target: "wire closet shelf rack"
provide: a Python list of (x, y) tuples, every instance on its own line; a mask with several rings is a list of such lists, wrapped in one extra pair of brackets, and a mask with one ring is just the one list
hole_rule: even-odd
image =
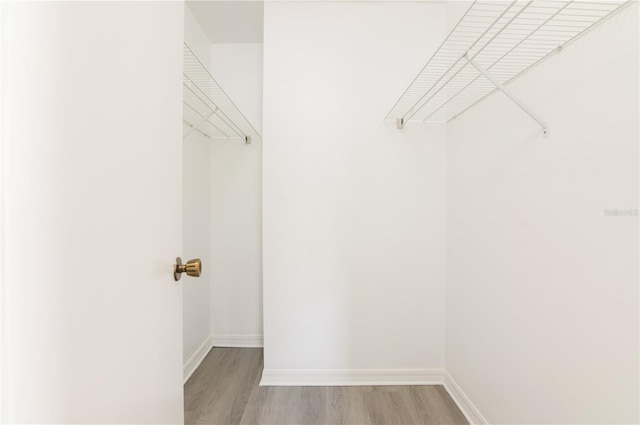
[(520, 0), (510, 1), (488, 1), (476, 0), (468, 9), (456, 25), (386, 116), (384, 120), (395, 120), (398, 128), (411, 121), (442, 123), (451, 121), (497, 90), (503, 91), (509, 97), (541, 126), (545, 135), (550, 131), (546, 123), (510, 92), (506, 85), (555, 53), (560, 51), (579, 37), (629, 4), (631, 0), (593, 1)]
[(260, 138), (260, 135), (229, 97), (188, 45), (185, 42), (183, 56), (183, 121), (186, 128), (183, 140), (196, 131), (210, 139), (240, 139), (248, 143), (253, 139)]

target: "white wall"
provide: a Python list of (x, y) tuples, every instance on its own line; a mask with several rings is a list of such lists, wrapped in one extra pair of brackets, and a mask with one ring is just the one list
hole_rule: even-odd
[[(181, 256), (184, 261), (199, 257), (202, 261), (202, 275), (198, 278), (185, 277), (182, 281), (184, 286), (183, 295), (183, 360), (188, 369), (184, 372), (189, 373), (190, 358), (203, 354), (197, 349), (210, 343), (210, 304), (209, 300), (211, 268), (209, 237), (210, 221), (210, 211), (209, 156), (211, 140), (194, 130), (183, 142), (183, 248)], [(210, 59), (209, 43), (190, 10), (185, 6), (185, 41), (199, 58), (206, 64)], [(183, 123), (183, 129), (186, 133), (190, 127)]]
[[(5, 273), (6, 268), (1, 266), (6, 263), (5, 248), (5, 244), (1, 241), (5, 241), (4, 231), (6, 214), (3, 201), (0, 203), (0, 424), (4, 419), (4, 404), (6, 404), (6, 374), (7, 362), (5, 350), (6, 328), (5, 308), (2, 300), (6, 299), (4, 289), (6, 280)], [(5, 30), (7, 26), (5, 6), (0, 3), (0, 200), (3, 200), (4, 176), (4, 166), (5, 150), (4, 146), (6, 138), (6, 127), (4, 115), (6, 108), (6, 102), (5, 87), (7, 86), (5, 66), (6, 62), (7, 47)]]
[(638, 209), (638, 74), (638, 12), (636, 3), (512, 84), (512, 91), (550, 124), (551, 136), (544, 139), (537, 124), (501, 94), (495, 94), (457, 119), (448, 128), (448, 267), (446, 368), (489, 423), (638, 423), (638, 334), (638, 217), (605, 217), (605, 209)]
[(185, 28), (184, 40), (189, 46), (195, 55), (200, 59), (202, 63), (207, 64), (210, 62), (211, 55), (210, 48), (210, 43), (197, 18), (192, 11), (190, 6), (193, 2), (185, 2), (184, 10)]
[[(211, 267), (211, 331), (215, 345), (262, 345), (262, 140), (255, 140), (249, 145), (237, 140), (216, 140), (211, 143), (210, 163), (211, 207), (210, 225)], [(259, 133), (262, 126), (262, 44), (211, 44), (211, 68), (213, 75)]]
[(197, 132), (193, 132), (183, 143), (183, 241), (182, 260), (186, 261), (193, 258), (199, 258), (203, 261), (201, 277), (197, 278), (184, 277), (183, 282), (184, 289), (183, 294), (183, 328), (183, 359), (185, 363), (195, 354), (202, 345), (208, 342), (210, 334), (210, 304), (209, 300), (211, 268), (209, 238), (210, 216), (209, 155), (210, 139), (206, 138)]
[(445, 246), (445, 149), (443, 129), (410, 126), (402, 132), (382, 119), (444, 34), (444, 5), (435, 3), (269, 2), (265, 6), (264, 61), (264, 151), (263, 165), (264, 241), (265, 370), (275, 379), (308, 369), (437, 369), (443, 367), (444, 347)]

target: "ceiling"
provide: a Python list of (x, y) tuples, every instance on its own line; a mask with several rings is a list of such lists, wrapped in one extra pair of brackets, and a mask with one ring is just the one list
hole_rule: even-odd
[(186, 1), (187, 6), (194, 15), (203, 31), (211, 43), (263, 43), (263, 17), (264, 5), (262, 1), (195, 1)]
[[(194, 15), (203, 31), (211, 43), (263, 43), (263, 35), (264, 1), (236, 0), (187, 0), (186, 4)], [(440, 3), (444, 0), (294, 0), (297, 2), (308, 1), (335, 2), (433, 2)]]

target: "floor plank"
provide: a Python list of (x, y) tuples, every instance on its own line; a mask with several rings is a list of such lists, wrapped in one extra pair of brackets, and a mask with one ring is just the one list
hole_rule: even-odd
[(420, 425), (469, 424), (442, 386), (318, 387), (259, 387), (263, 364), (263, 349), (231, 348), (213, 348), (185, 385), (185, 425), (352, 425)]

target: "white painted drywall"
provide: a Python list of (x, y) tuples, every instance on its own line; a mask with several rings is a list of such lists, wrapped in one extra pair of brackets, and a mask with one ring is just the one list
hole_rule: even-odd
[[(183, 304), (183, 360), (185, 364), (210, 337), (210, 272), (211, 268), (209, 239), (210, 217), (209, 151), (211, 140), (194, 130), (183, 142), (183, 248), (181, 256), (184, 261), (193, 258), (199, 258), (203, 261), (202, 274), (199, 278), (184, 277)], [(185, 41), (199, 58), (206, 64), (210, 59), (209, 43), (189, 8), (185, 6)], [(183, 123), (183, 131), (189, 131), (189, 127)]]
[(3, 247), (3, 423), (183, 423), (182, 365), (182, 287), (173, 281), (171, 265), (181, 246), (181, 67), (183, 24), (182, 4), (173, 2), (4, 2), (3, 51), (3, 157), (2, 169)]
[[(0, 234), (0, 241), (5, 241), (4, 232), (6, 212), (4, 211), (3, 190), (4, 173), (2, 171), (4, 168), (4, 145), (6, 138), (6, 128), (4, 115), (6, 98), (5, 92), (5, 88), (7, 84), (5, 67), (7, 50), (6, 47), (6, 36), (5, 32), (7, 27), (6, 18), (5, 5), (0, 2), (0, 202)], [(3, 266), (6, 262), (4, 242), (0, 242), (0, 423), (4, 423), (4, 405), (6, 405), (6, 386), (5, 371), (7, 367), (5, 348), (6, 328), (5, 309), (3, 301), (5, 297), (4, 289), (5, 275), (6, 268)]]
[(195, 15), (191, 7), (193, 6), (193, 2), (185, 2), (184, 10), (185, 12), (185, 29), (184, 40), (188, 45), (196, 56), (200, 59), (202, 63), (207, 64), (210, 62), (210, 42), (198, 19), (199, 17)]
[(638, 277), (638, 216), (606, 217), (606, 209), (638, 209), (638, 99), (638, 12), (636, 3), (512, 84), (512, 91), (550, 124), (551, 136), (541, 139), (539, 126), (501, 94), (493, 95), (457, 119), (448, 128), (448, 264), (446, 369), (491, 424), (582, 423), (638, 423), (638, 358)]
[[(211, 212), (210, 231), (211, 261), (211, 331), (215, 345), (243, 344), (260, 345), (262, 336), (262, 140), (254, 140), (250, 146), (239, 140), (216, 140), (211, 143), (210, 160)], [(257, 130), (261, 133), (262, 121), (262, 44), (211, 44), (211, 69), (216, 79)]]
[(415, 125), (398, 132), (393, 122), (382, 122), (385, 115), (444, 35), (445, 5), (436, 3), (266, 2), (264, 33), (264, 144), (263, 148), (265, 367), (277, 375), (277, 370), (378, 369), (425, 369), (442, 367), (444, 358), (445, 234), (445, 146), (443, 129)]
[(183, 361), (187, 362), (198, 349), (210, 336), (210, 276), (211, 272), (209, 235), (210, 215), (209, 154), (211, 140), (194, 131), (183, 143), (183, 244), (182, 257), (184, 261), (194, 258), (200, 258), (202, 262), (202, 275), (198, 278), (184, 277), (183, 304), (184, 312), (183, 328)]

